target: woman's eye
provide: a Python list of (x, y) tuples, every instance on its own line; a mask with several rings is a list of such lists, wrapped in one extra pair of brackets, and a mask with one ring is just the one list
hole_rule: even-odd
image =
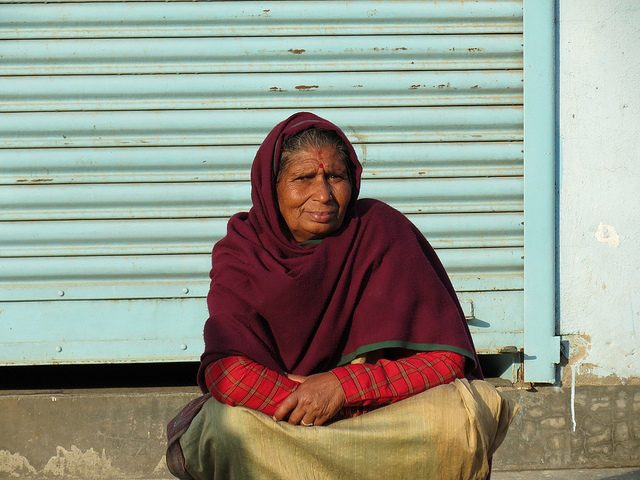
[(294, 178), (295, 181), (307, 181), (315, 177), (315, 175), (308, 174), (306, 175), (300, 175)]

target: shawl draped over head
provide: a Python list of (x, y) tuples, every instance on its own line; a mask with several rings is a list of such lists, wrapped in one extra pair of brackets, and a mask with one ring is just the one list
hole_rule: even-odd
[[(466, 367), (468, 378), (481, 376), (468, 328), (450, 280), (431, 246), (413, 224), (402, 214), (380, 201), (369, 199), (357, 200), (362, 168), (351, 143), (338, 127), (314, 114), (304, 112), (295, 114), (274, 127), (258, 149), (251, 171), (252, 209), (236, 214), (228, 222), (227, 235), (215, 244), (212, 256), (211, 285), (208, 297), (209, 318), (204, 327), (205, 351), (202, 356), (198, 380), (201, 388), (206, 389), (203, 378), (206, 365), (225, 356), (242, 355), (279, 372), (306, 375), (322, 372), (346, 363), (365, 353), (386, 348), (401, 348), (416, 351), (446, 350), (458, 352), (467, 358)], [(283, 225), (276, 198), (275, 185), (283, 140), (311, 127), (337, 132), (347, 146), (352, 184), (352, 198), (340, 229), (317, 244), (310, 245), (298, 244)]]

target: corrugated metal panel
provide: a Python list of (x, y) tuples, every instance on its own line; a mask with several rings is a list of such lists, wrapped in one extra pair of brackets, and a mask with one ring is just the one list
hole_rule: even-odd
[[(0, 148), (81, 147), (168, 145), (230, 145), (259, 143), (274, 125), (296, 111), (281, 109), (257, 110), (188, 110), (80, 112), (14, 113), (3, 114), (4, 121), (0, 125)], [(369, 141), (384, 142), (437, 142), (522, 140), (522, 106), (487, 106), (457, 107), (422, 108), (317, 108), (313, 110), (340, 125), (360, 143)]]
[(484, 1), (472, 2), (91, 2), (4, 3), (0, 20), (0, 196), (0, 326), (0, 364), (195, 360), (200, 354), (211, 245), (224, 234), (226, 217), (249, 206), (248, 170), (258, 144), (273, 125), (294, 111), (309, 108), (341, 125), (354, 142), (365, 167), (363, 195), (380, 198), (402, 210), (432, 240), (459, 291), (480, 351), (494, 352), (506, 345), (522, 346), (523, 224), (522, 1)]
[[(23, 149), (0, 149), (0, 184), (172, 182), (219, 181), (248, 180), (250, 167), (258, 145), (227, 146), (163, 147), (117, 147), (61, 149), (55, 148)], [(523, 163), (523, 142), (499, 142), (469, 143), (440, 143), (382, 144), (376, 143), (356, 144), (355, 148), (365, 168), (363, 178), (408, 178), (490, 176), (521, 176)]]
[(0, 42), (1, 75), (120, 74), (197, 73), (276, 72), (367, 71), (480, 69), (517, 69), (522, 67), (522, 38), (520, 34), (508, 35), (438, 35), (340, 36), (290, 37), (261, 37), (258, 41), (252, 37), (220, 38), (198, 38), (110, 39), (8, 40)]
[[(2, 326), (11, 333), (0, 338), (0, 357), (3, 363), (14, 364), (96, 362), (140, 362), (157, 360), (176, 361), (196, 358), (202, 350), (202, 318), (206, 316), (206, 305), (201, 298), (171, 298), (146, 301), (121, 300), (105, 302), (85, 301), (25, 302), (10, 302), (2, 305)], [(53, 322), (57, 323), (57, 328), (45, 328)], [(101, 338), (96, 341), (97, 331)]]
[[(12, 302), (3, 304), (3, 327), (12, 332), (12, 336), (0, 338), (0, 350), (4, 363), (19, 364), (44, 363), (73, 363), (81, 359), (86, 363), (103, 363), (107, 357), (112, 362), (143, 362), (161, 358), (167, 361), (178, 361), (198, 356), (203, 348), (201, 332), (203, 319), (207, 315), (205, 302), (200, 298), (172, 298), (149, 301), (133, 300), (108, 301), (108, 308), (95, 308), (100, 305), (93, 301)], [(470, 312), (471, 301), (476, 318), (469, 322), (478, 351), (485, 353), (495, 352), (506, 345), (517, 345), (522, 335), (514, 326), (522, 323), (523, 300), (520, 292), (514, 291), (460, 293), (463, 308)], [(53, 329), (42, 329), (53, 319), (66, 319), (66, 328), (63, 336)], [(95, 341), (96, 330), (101, 332), (100, 342)], [(153, 325), (153, 335), (149, 335), (148, 325)], [(176, 319), (180, 319), (180, 329), (175, 328)], [(491, 326), (479, 319), (491, 319)], [(104, 325), (111, 325), (110, 329), (104, 329)], [(122, 352), (115, 357), (113, 351)]]
[[(210, 254), (110, 256), (108, 262), (101, 256), (4, 258), (0, 258), (0, 269), (3, 273), (0, 285), (3, 301), (59, 299), (64, 300), (86, 299), (157, 298), (192, 296), (205, 296), (209, 285)], [(489, 249), (449, 249), (440, 251), (439, 255), (458, 291), (514, 290), (522, 288), (523, 248), (493, 248)]]
[[(250, 186), (248, 182), (199, 182), (195, 183), (171, 183), (125, 184), (31, 185), (5, 186), (0, 189), (0, 202), (3, 206), (0, 216), (0, 220), (36, 220), (59, 219), (112, 218), (227, 217), (238, 211), (250, 208)], [(498, 177), (494, 178), (399, 179), (372, 180), (363, 184), (361, 191), (362, 197), (375, 197), (387, 202), (405, 213), (480, 212), (511, 211), (522, 210), (522, 178)]]
[[(130, 255), (208, 253), (212, 244), (226, 234), (227, 218), (179, 218), (147, 219), (130, 220), (38, 221), (20, 221), (0, 222), (0, 257), (32, 257), (98, 255)], [(523, 215), (519, 213), (495, 213), (491, 214), (458, 214), (408, 215), (412, 222), (429, 237), (431, 244), (436, 248), (480, 248), (514, 246), (522, 246), (523, 224)]]
[(143, 110), (237, 108), (277, 108), (358, 107), (363, 105), (390, 106), (413, 106), (511, 104), (522, 104), (522, 74), (517, 71), (490, 71), (409, 72), (352, 72), (289, 74), (210, 74), (94, 76), (86, 75), (70, 76), (8, 77), (0, 78), (0, 111), (114, 110), (131, 109)]
[[(519, 0), (470, 2), (462, 8), (457, 2), (393, 1), (377, 1), (267, 2), (172, 2), (169, 7), (166, 2), (148, 1), (103, 3), (69, 3), (69, 0), (59, 0), (63, 5), (54, 5), (58, 0), (50, 0), (47, 4), (9, 5), (3, 7), (4, 16), (0, 21), (0, 38), (61, 38), (223, 36), (265, 36), (334, 35), (338, 32), (342, 35), (441, 34), (462, 32), (471, 33), (518, 33), (522, 31), (522, 6)], [(10, 3), (24, 3), (20, 0), (10, 0)]]

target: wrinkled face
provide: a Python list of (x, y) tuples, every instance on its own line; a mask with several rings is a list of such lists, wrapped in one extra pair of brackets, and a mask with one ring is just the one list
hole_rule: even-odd
[(352, 190), (346, 166), (332, 145), (319, 148), (312, 148), (296, 152), (280, 174), (276, 186), (279, 209), (294, 239), (299, 242), (322, 238), (336, 231), (342, 225), (351, 197)]

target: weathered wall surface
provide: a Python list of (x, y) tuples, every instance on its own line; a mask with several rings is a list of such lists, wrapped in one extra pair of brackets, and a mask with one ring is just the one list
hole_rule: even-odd
[(100, 390), (60, 392), (41, 392), (13, 394), (7, 392), (0, 395), (0, 479), (13, 478), (102, 479), (142, 478), (147, 479), (173, 478), (166, 468), (164, 457), (166, 446), (166, 424), (186, 403), (197, 395), (195, 388), (172, 388), (168, 389), (144, 389)]
[[(640, 3), (636, 0), (560, 0), (559, 4), (560, 108), (560, 332), (571, 344), (570, 360), (578, 383), (615, 383), (635, 381), (640, 377), (640, 181), (640, 28)], [(565, 372), (564, 379), (570, 379), (570, 372)]]
[(567, 387), (560, 388), (544, 387), (534, 391), (507, 389), (504, 393), (519, 403), (520, 411), (513, 421), (506, 439), (496, 454), (494, 465), (497, 470), (590, 468), (638, 466), (640, 447), (640, 385), (612, 386), (585, 385), (576, 387), (574, 391)]

